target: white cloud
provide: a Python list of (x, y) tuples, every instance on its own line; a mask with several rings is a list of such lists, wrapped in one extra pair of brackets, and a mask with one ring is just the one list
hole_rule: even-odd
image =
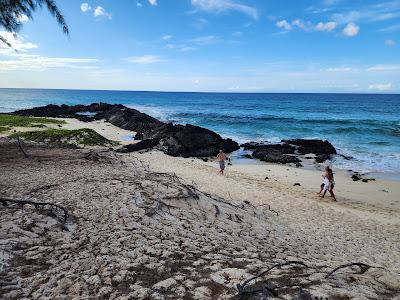
[(325, 22), (320, 22), (316, 25), (309, 21), (306, 22), (300, 19), (295, 19), (290, 24), (287, 20), (283, 20), (276, 22), (276, 26), (279, 28), (286, 30), (284, 31), (289, 31), (295, 27), (296, 27), (304, 31), (310, 32), (315, 31), (320, 31), (330, 32), (336, 29), (337, 25), (337, 23), (332, 21), (324, 23)]
[(238, 3), (232, 0), (191, 0), (192, 5), (198, 9), (207, 12), (218, 13), (226, 11), (236, 11), (248, 15), (254, 19), (258, 19), (259, 15), (258, 10), (254, 7)]
[(16, 50), (18, 52), (25, 52), (31, 49), (32, 49), (38, 48), (38, 45), (30, 42), (24, 42), (22, 38), (21, 37), (17, 38), (14, 34), (6, 31), (0, 31), (0, 36), (1, 36), (6, 39), (11, 46), (11, 48), (1, 42), (0, 43), (0, 54), (15, 54)]
[(216, 42), (220, 39), (218, 37), (211, 35), (207, 36), (203, 36), (195, 38), (190, 40), (190, 42), (194, 43), (194, 44), (202, 46), (211, 44)]
[(337, 27), (337, 23), (332, 21), (324, 23), (323, 22), (319, 22), (314, 28), (315, 31), (324, 31), (329, 32), (333, 31)]
[(106, 11), (103, 7), (99, 6), (97, 6), (94, 11), (94, 16), (97, 17), (105, 17), (109, 19), (112, 19), (112, 14)]
[(92, 64), (100, 61), (92, 58), (75, 58), (53, 57), (46, 57), (39, 55), (29, 53), (30, 50), (38, 48), (39, 45), (29, 42), (25, 42), (23, 38), (14, 36), (14, 34), (0, 30), (0, 35), (6, 39), (11, 44), (11, 48), (0, 43), (0, 56), (8, 57), (13, 59), (8, 59), (0, 60), (0, 71), (21, 70), (28, 70), (41, 71), (52, 68), (77, 68), (86, 69), (96, 67)]
[(292, 29), (292, 26), (286, 21), (288, 20), (283, 20), (276, 22), (276, 25), (277, 27), (285, 30), (288, 31)]
[(368, 5), (358, 8), (360, 9), (336, 13), (332, 14), (332, 19), (341, 24), (360, 22), (377, 22), (395, 19), (400, 17), (400, 0), (393, 0), (391, 1), (386, 1), (382, 2), (377, 1), (373, 4)]
[(143, 6), (142, 3), (138, 2), (136, 4), (137, 7), (142, 7)]
[(394, 46), (396, 44), (395, 40), (389, 39), (385, 40), (384, 43), (385, 45), (391, 47), (389, 46)]
[(373, 72), (375, 71), (379, 72), (390, 71), (399, 71), (400, 69), (400, 65), (377, 65), (375, 66), (370, 67), (366, 70), (369, 71)]
[(81, 11), (85, 13), (88, 11), (90, 11), (92, 9), (90, 5), (87, 3), (82, 3), (80, 7)]
[(151, 64), (165, 61), (165, 60), (158, 56), (152, 55), (144, 55), (142, 56), (129, 57), (125, 59), (125, 60), (132, 63), (141, 64)]
[(168, 40), (172, 39), (172, 35), (164, 35), (162, 38), (162, 40), (168, 41)]
[(158, 5), (157, 0), (148, 0), (151, 5), (153, 6), (157, 6)]
[(168, 44), (167, 43), (166, 48), (171, 49), (175, 49), (181, 52), (187, 52), (197, 50), (197, 48), (195, 47), (184, 45)]
[(20, 23), (25, 23), (29, 21), (29, 17), (24, 14), (20, 14), (17, 18), (17, 21)]
[(353, 37), (359, 34), (360, 30), (360, 27), (354, 23), (348, 23), (343, 30), (343, 34), (348, 37)]
[(184, 46), (179, 48), (178, 47), (179, 51), (183, 52), (187, 52), (197, 50), (197, 48), (188, 46)]
[(304, 30), (308, 30), (309, 25), (308, 27), (303, 21), (299, 19), (296, 19), (292, 21), (292, 25)]
[(327, 71), (330, 72), (349, 72), (353, 71), (353, 69), (349, 67), (336, 67), (332, 68), (328, 68)]
[(8, 60), (4, 60), (0, 61), (0, 71), (26, 70), (39, 71), (43, 71), (47, 69), (58, 68), (68, 68), (91, 69), (96, 67), (92, 64), (100, 61), (96, 59), (86, 58), (74, 58), (46, 57), (31, 55), (33, 56), (20, 57), (20, 59)]
[(379, 83), (375, 84), (370, 84), (368, 88), (370, 90), (383, 91), (387, 91), (392, 89), (393, 87), (394, 86), (390, 83)]

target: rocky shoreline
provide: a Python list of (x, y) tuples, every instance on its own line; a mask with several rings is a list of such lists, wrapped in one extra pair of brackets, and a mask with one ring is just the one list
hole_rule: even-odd
[[(210, 130), (201, 127), (188, 124), (186, 125), (177, 125), (170, 123), (164, 123), (150, 116), (128, 107), (121, 105), (115, 105), (103, 103), (94, 103), (90, 105), (77, 105), (73, 106), (63, 105), (59, 106), (55, 105), (51, 105), (13, 112), (17, 115), (39, 117), (50, 117), (73, 118), (86, 122), (103, 119), (112, 124), (123, 129), (130, 130), (136, 132), (135, 139), (140, 140), (137, 144), (128, 145), (118, 150), (121, 152), (131, 152), (145, 149), (156, 148), (171, 156), (194, 157), (205, 157), (214, 156), (218, 153), (219, 149), (223, 149), (228, 153), (232, 152), (239, 149), (238, 143), (230, 139), (224, 139), (218, 134)], [(81, 113), (93, 113), (90, 117)]]
[[(284, 140), (276, 144), (253, 142), (240, 145), (231, 139), (224, 139), (219, 134), (207, 129), (189, 124), (183, 125), (162, 122), (148, 115), (123, 105), (102, 103), (95, 103), (88, 105), (62, 106), (52, 105), (17, 111), (13, 114), (24, 116), (43, 117), (74, 118), (86, 122), (103, 119), (120, 128), (136, 132), (135, 138), (138, 142), (123, 146), (116, 151), (124, 153), (151, 149), (162, 150), (166, 155), (188, 157), (208, 157), (215, 156), (219, 149), (223, 149), (227, 154), (237, 150), (241, 147), (252, 152), (248, 157), (271, 163), (284, 164), (293, 164), (298, 167), (302, 167), (301, 158), (314, 158), (317, 163), (322, 163), (331, 159), (336, 155), (340, 155), (335, 148), (329, 141), (305, 139)], [(314, 154), (314, 157), (307, 157), (308, 154)]]

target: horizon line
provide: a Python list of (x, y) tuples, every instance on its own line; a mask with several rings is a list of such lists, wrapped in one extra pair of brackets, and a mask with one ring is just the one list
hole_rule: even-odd
[(235, 92), (229, 91), (225, 92), (219, 91), (180, 91), (146, 90), (123, 90), (115, 89), (117, 90), (109, 89), (90, 89), (68, 88), (35, 88), (25, 87), (21, 88), (15, 87), (0, 87), (0, 90), (10, 89), (15, 90), (59, 90), (82, 91), (88, 91), (121, 92), (127, 92), (150, 93), (181, 93), (216, 94), (327, 94), (350, 95), (400, 95), (400, 91), (391, 93), (385, 92), (303, 92), (299, 91), (287, 92), (273, 92), (269, 91), (259, 92), (244, 92), (239, 91)]

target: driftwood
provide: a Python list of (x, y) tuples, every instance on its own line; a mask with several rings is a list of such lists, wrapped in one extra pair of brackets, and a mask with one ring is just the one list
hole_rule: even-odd
[(19, 136), (17, 136), (17, 144), (19, 148), (23, 154), (25, 158), (30, 159), (32, 158), (32, 156), (24, 150), (23, 146), (22, 145), (21, 140)]
[(276, 289), (287, 287), (287, 285), (279, 287), (274, 287), (268, 284), (269, 283), (264, 284), (262, 288), (254, 290), (250, 290), (252, 291), (246, 289), (247, 285), (252, 281), (256, 279), (264, 276), (274, 269), (279, 268), (286, 266), (293, 265), (298, 265), (307, 268), (311, 268), (304, 263), (300, 261), (290, 261), (282, 263), (276, 264), (264, 271), (246, 280), (242, 283), (237, 285), (237, 288), (239, 293), (239, 297), (246, 295), (244, 294), (262, 292), (263, 294), (263, 298), (266, 299), (268, 295), (278, 296)]
[(347, 268), (349, 267), (356, 266), (360, 267), (360, 272), (358, 273), (362, 274), (369, 270), (371, 268), (382, 268), (380, 267), (376, 267), (362, 263), (358, 262), (353, 262), (355, 263), (350, 263), (339, 266), (334, 269), (325, 276), (325, 278), (329, 278), (332, 275), (337, 271), (341, 269)]
[(23, 206), (28, 205), (32, 205), (37, 210), (42, 211), (46, 209), (51, 211), (57, 218), (60, 222), (63, 229), (67, 231), (69, 231), (70, 230), (66, 227), (66, 223), (69, 216), (67, 209), (57, 204), (45, 202), (37, 202), (29, 200), (19, 200), (0, 197), (0, 202), (3, 206), (7, 207), (11, 204), (17, 205), (18, 206), (22, 208)]

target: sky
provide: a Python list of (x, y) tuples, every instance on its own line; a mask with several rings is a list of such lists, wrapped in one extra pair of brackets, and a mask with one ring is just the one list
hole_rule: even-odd
[(350, 1), (340, 0), (177, 0), (57, 0), (58, 5), (69, 25), (70, 35), (66, 37), (54, 19), (45, 9), (35, 12), (33, 20), (20, 16), (23, 27), (16, 37), (0, 28), (0, 34), (11, 42), (14, 50), (0, 43), (0, 88), (53, 88), (156, 91), (243, 92), (314, 92), (355, 93), (400, 93), (400, 0), (354, 0)]

